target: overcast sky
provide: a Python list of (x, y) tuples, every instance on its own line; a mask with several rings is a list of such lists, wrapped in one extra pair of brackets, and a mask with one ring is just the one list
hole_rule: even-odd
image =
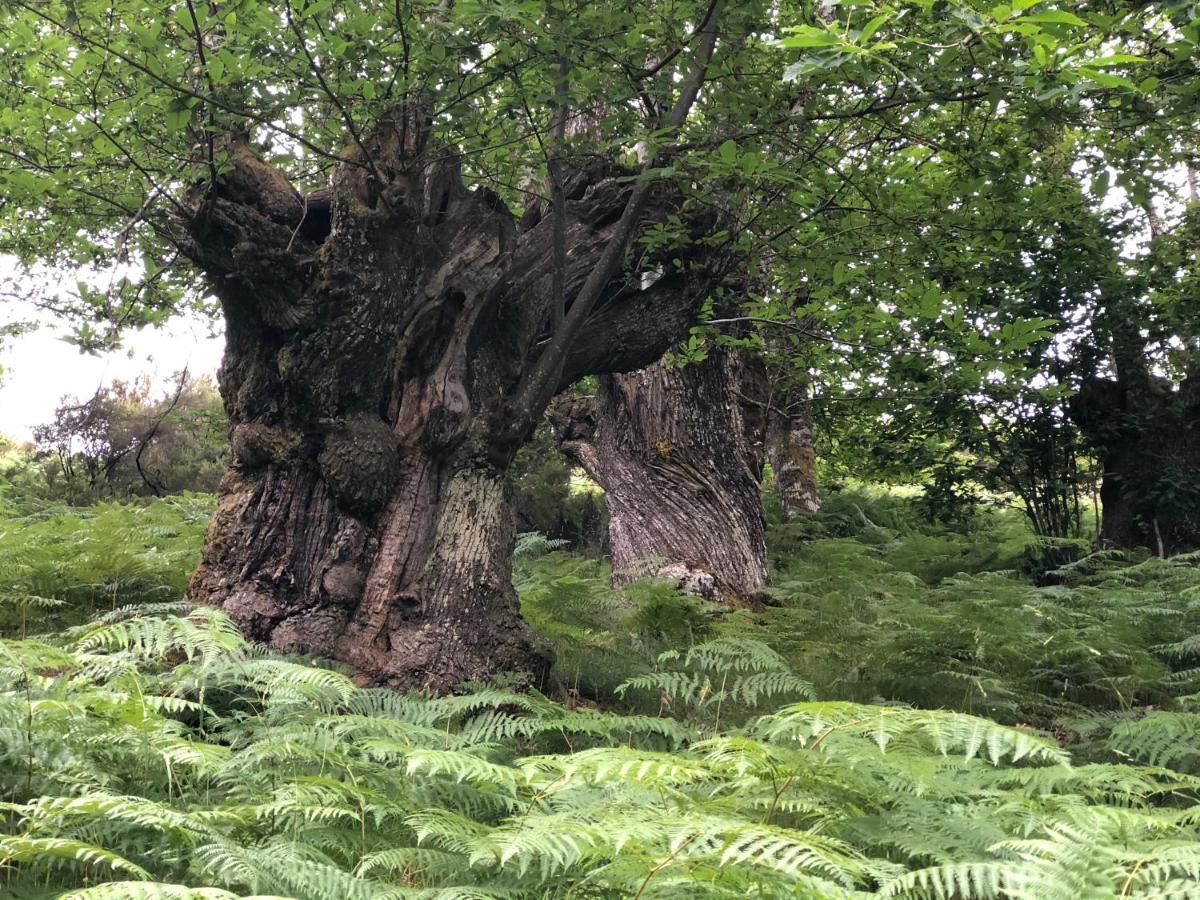
[[(62, 340), (62, 333), (49, 325), (9, 341), (0, 351), (0, 433), (21, 440), (30, 440), (33, 426), (48, 421), (62, 397), (71, 396), (86, 399), (102, 385), (117, 379), (130, 379), (145, 373), (163, 384), (174, 373), (187, 366), (193, 375), (215, 374), (223, 348), (223, 338), (211, 336), (209, 323), (177, 316), (161, 329), (151, 329), (127, 335), (123, 351), (97, 356), (81, 354), (78, 349)], [(0, 312), (0, 319), (32, 318), (29, 310), (22, 311), (9, 300)]]

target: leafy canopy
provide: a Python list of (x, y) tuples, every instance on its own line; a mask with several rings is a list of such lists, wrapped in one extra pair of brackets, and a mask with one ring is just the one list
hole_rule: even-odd
[[(53, 300), (55, 309), (75, 320), (80, 340), (96, 344), (123, 327), (159, 321), (185, 301), (201, 303), (186, 267), (176, 266), (186, 241), (176, 214), (184, 192), (203, 188), (224, 170), (222, 137), (248, 133), (301, 189), (320, 188), (334, 165), (401, 102), (425, 104), (440, 149), (461, 157), (468, 182), (489, 186), (518, 209), (543, 190), (550, 127), (559, 108), (571, 111), (571, 153), (624, 157), (670, 140), (655, 177), (673, 177), (728, 208), (737, 226), (715, 239), (766, 261), (787, 295), (816, 283), (840, 287), (853, 269), (834, 244), (813, 253), (803, 225), (886, 199), (872, 190), (912, 189), (912, 179), (889, 182), (888, 166), (934, 167), (989, 144), (988, 123), (1004, 122), (1032, 137), (1064, 124), (1095, 123), (1104, 128), (1152, 129), (1158, 115), (1191, 106), (1190, 55), (1198, 36), (1189, 3), (1118, 4), (983, 3), (978, 0), (799, 4), (493, 2), (292, 0), (288, 2), (183, 0), (165, 5), (129, 0), (6, 0), (0, 7), (0, 172), (0, 251), (85, 271), (76, 288)], [(660, 126), (693, 51), (697, 26), (712, 17), (722, 37), (698, 105), (682, 131), (667, 138)]]

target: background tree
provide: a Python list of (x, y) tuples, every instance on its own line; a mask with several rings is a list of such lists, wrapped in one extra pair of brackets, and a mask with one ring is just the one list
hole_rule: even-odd
[[(1161, 550), (1152, 533), (1154, 497), (1174, 496), (1176, 517), (1188, 506), (1190, 435), (1186, 374), (1195, 325), (1188, 321), (1188, 258), (1154, 246), (1168, 230), (1186, 232), (1179, 194), (1191, 161), (1194, 114), (1183, 98), (1194, 97), (1188, 21), (1143, 8), (1146, 37), (1128, 45), (1142, 53), (1109, 55), (1096, 76), (1084, 65), (1088, 82), (1122, 88), (1105, 103), (1030, 110), (1010, 119), (981, 103), (976, 115), (953, 116), (953, 130), (935, 134), (937, 114), (925, 118), (930, 143), (877, 158), (837, 195), (838, 230), (812, 228), (808, 241), (790, 244), (774, 263), (805, 288), (806, 305), (793, 313), (767, 310), (781, 328), (811, 314), (821, 335), (814, 364), (819, 417), (842, 449), (842, 461), (852, 473), (904, 471), (929, 485), (929, 497), (952, 499), (982, 487), (1016, 497), (1040, 535), (1079, 538), (1092, 516), (1087, 497), (1102, 474), (1111, 518), (1103, 530), (1109, 542)], [(1135, 405), (1157, 409), (1173, 435), (1129, 429), (1148, 438), (1139, 472), (1115, 464), (1116, 426), (1103, 441), (1094, 429), (1077, 430), (1098, 377), (1112, 379), (1123, 333), (1127, 370), (1154, 371), (1164, 405), (1139, 400)], [(1141, 504), (1139, 532), (1117, 538), (1132, 503)], [(1029, 33), (1046, 53), (1063, 51), (1058, 35)], [(1129, 401), (1110, 391), (1116, 421), (1129, 417)], [(1172, 289), (1152, 288), (1144, 273), (1150, 265)], [(1058, 69), (1059, 97), (1071, 93), (1068, 71)], [(1059, 23), (1070, 32), (1073, 14), (1061, 13)], [(1165, 543), (1177, 550), (1188, 545), (1173, 538)]]
[(567, 541), (575, 551), (598, 558), (607, 547), (607, 516), (603, 494), (590, 480), (578, 477), (578, 463), (561, 451), (551, 428), (546, 425), (537, 429), (529, 441), (520, 448), (511, 469), (514, 493), (513, 503), (518, 532), (536, 532), (553, 541)]
[(185, 370), (175, 375), (175, 384), (156, 397), (147, 378), (128, 383), (117, 381), (100, 389), (89, 400), (65, 402), (57, 408), (52, 421), (33, 429), (38, 452), (53, 461), (47, 473), (52, 493), (61, 493), (75, 502), (90, 502), (102, 497), (155, 496), (186, 491), (215, 492), (228, 462), (227, 422), (215, 386), (206, 378), (193, 378)]
[(713, 347), (695, 361), (666, 360), (633, 373), (601, 376), (596, 395), (563, 397), (550, 412), (560, 443), (604, 490), (609, 514), (609, 543), (616, 585), (624, 584), (647, 574), (673, 580), (690, 592), (718, 601), (752, 599), (767, 583), (765, 524), (760, 491), (765, 430), (765, 372), (757, 357), (732, 347)]
[(771, 465), (775, 489), (787, 518), (799, 514), (818, 514), (821, 509), (821, 499), (817, 473), (817, 464), (812, 405), (809, 386), (804, 380), (797, 380), (788, 385), (780, 385), (772, 392), (768, 412), (769, 417), (766, 438), (766, 453)]

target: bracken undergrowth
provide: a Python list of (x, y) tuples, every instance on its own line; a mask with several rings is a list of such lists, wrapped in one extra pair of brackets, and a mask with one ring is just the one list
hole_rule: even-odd
[[(1028, 543), (1005, 515), (979, 523), (969, 535), (923, 526), (890, 506), (852, 497), (820, 522), (775, 529), (775, 605), (724, 613), (649, 581), (619, 595), (608, 588), (604, 567), (534, 538), (523, 539), (516, 573), (527, 616), (555, 642), (559, 658), (555, 698), (493, 684), (438, 698), (357, 687), (349, 674), (324, 661), (279, 657), (247, 643), (221, 613), (175, 602), (204, 514), (167, 501), (39, 518), (9, 515), (0, 526), (0, 593), (6, 608), (0, 656), (0, 895), (15, 898), (610, 898), (691, 897), (1200, 898), (1200, 642), (1200, 559), (1137, 560), (1096, 554), (1051, 574), (1040, 588), (1015, 571)], [(88, 546), (108, 514), (142, 537), (108, 545), (105, 589), (70, 589), (87, 567), (49, 537)], [(138, 561), (136, 587), (115, 587), (122, 559)]]

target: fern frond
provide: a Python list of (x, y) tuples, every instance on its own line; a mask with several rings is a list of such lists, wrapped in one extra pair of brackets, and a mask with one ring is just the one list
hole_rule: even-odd
[(796, 704), (785, 708), (776, 714), (764, 717), (756, 723), (755, 732), (770, 740), (793, 741), (805, 746), (820, 747), (831, 737), (842, 734), (871, 739), (883, 752), (895, 740), (914, 741), (940, 754), (961, 753), (967, 758), (982, 754), (996, 765), (1006, 757), (1015, 762), (1023, 758), (1046, 763), (1067, 764), (1069, 755), (1046, 739), (1024, 730), (999, 725), (984, 719), (951, 712), (912, 709), (900, 707), (876, 707), (840, 702)]
[[(242, 900), (241, 896), (218, 888), (197, 888), (181, 885), (156, 882), (143, 882), (126, 881), (108, 883), (61, 894), (58, 900)], [(287, 898), (273, 898), (266, 895), (257, 895), (244, 900), (287, 900)]]
[(0, 864), (17, 863), (39, 866), (49, 866), (62, 861), (127, 873), (141, 879), (152, 880), (150, 873), (122, 856), (90, 843), (65, 838), (47, 837), (33, 837), (21, 835), (0, 835)]

